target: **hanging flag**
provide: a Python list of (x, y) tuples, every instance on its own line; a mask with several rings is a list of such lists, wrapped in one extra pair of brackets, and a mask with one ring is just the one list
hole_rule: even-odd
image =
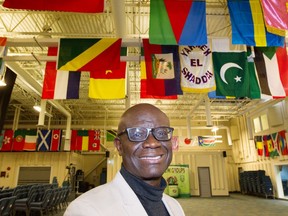
[(199, 146), (208, 147), (215, 146), (216, 140), (217, 139), (213, 136), (198, 136), (198, 140)]
[(274, 98), (282, 98), (288, 96), (288, 60), (286, 48), (278, 47), (254, 47), (255, 54), (255, 58), (254, 60), (262, 93), (268, 95), (272, 96)]
[(58, 62), (57, 69), (65, 71), (89, 71), (113, 69), (119, 69), (120, 65), (121, 43), (123, 39), (114, 38), (92, 39), (81, 39), (61, 38), (60, 41), (58, 56)]
[(4, 7), (14, 9), (30, 10), (51, 11), (76, 12), (85, 13), (100, 13), (104, 12), (104, 5), (105, 1), (103, 0), (84, 0), (78, 1), (64, 0), (58, 1), (60, 0), (36, 0), (38, 1), (30, 0), (21, 1), (15, 0), (5, 0), (3, 4)]
[(264, 145), (262, 140), (262, 136), (256, 136), (254, 137), (255, 147), (256, 145), (257, 152), (259, 156), (263, 156), (263, 151), (264, 147), (263, 147)]
[(181, 65), (181, 87), (183, 92), (202, 93), (206, 93), (216, 89), (213, 71), (212, 56), (212, 51), (208, 45), (203, 45), (201, 46), (179, 46), (179, 53)]
[(114, 140), (117, 136), (117, 130), (116, 130), (110, 129), (112, 130), (107, 130), (106, 133), (106, 141), (110, 142), (114, 142)]
[(36, 151), (37, 134), (37, 130), (27, 130), (26, 132), (24, 144), (23, 149), (25, 151)]
[(87, 130), (78, 130), (77, 133), (77, 149), (81, 151), (88, 151), (89, 135), (89, 131)]
[[(144, 54), (145, 58), (147, 82), (146, 90), (148, 95), (159, 96), (172, 96), (179, 95), (183, 94), (180, 85), (180, 64), (178, 52), (178, 46), (150, 45), (148, 39), (143, 39)], [(170, 73), (169, 78), (162, 78), (157, 75), (160, 70), (164, 73)], [(163, 70), (158, 68), (164, 65), (173, 68), (170, 70), (165, 69)], [(165, 65), (164, 63), (160, 64), (160, 61), (166, 61)], [(167, 58), (167, 54), (169, 54), (170, 58)]]
[(6, 84), (6, 86), (0, 86), (0, 131), (3, 129), (5, 118), (12, 92), (15, 82), (17, 75), (11, 70), (7, 67), (6, 70), (4, 79)]
[(5, 52), (6, 45), (7, 41), (7, 38), (5, 37), (0, 37), (0, 57), (3, 57)]
[(272, 153), (274, 149), (273, 143), (270, 135), (264, 135), (263, 137), (263, 141), (264, 147), (265, 157), (271, 157), (272, 155)]
[(100, 149), (100, 145), (101, 131), (99, 130), (90, 130), (88, 131), (89, 137), (89, 141), (88, 150), (91, 151), (99, 151)]
[(14, 132), (14, 137), (13, 142), (12, 151), (23, 151), (24, 146), (25, 142), (26, 131), (28, 130), (23, 129), (19, 129)]
[(126, 62), (121, 62), (120, 64), (120, 68), (118, 69), (104, 70), (90, 71), (89, 88), (89, 98), (100, 99), (124, 99), (125, 97), (125, 86), (126, 66)]
[(278, 151), (281, 152), (281, 155), (288, 155), (287, 137), (286, 134), (287, 134), (285, 130), (283, 130), (277, 133), (277, 135)]
[[(252, 82), (254, 84), (258, 82), (256, 80), (252, 81), (251, 80), (252, 78), (256, 79), (256, 76), (250, 76), (249, 73), (255, 73), (255, 71), (248, 71), (248, 63), (247, 54), (244, 47), (235, 47), (228, 45), (230, 44), (229, 39), (212, 39), (212, 51), (215, 80), (216, 82), (216, 94), (222, 96), (230, 96), (238, 98), (247, 97), (251, 97), (251, 93), (250, 84)], [(255, 87), (253, 87), (253, 91), (255, 92)], [(258, 87), (258, 93), (260, 90)], [(256, 93), (254, 92), (253, 95)]]
[[(42, 99), (78, 99), (79, 97), (79, 89), (80, 83), (81, 73), (68, 71), (62, 71), (56, 70), (56, 62), (47, 62), (46, 65), (44, 78), (43, 83), (42, 95)], [(49, 47), (48, 50), (48, 56), (56, 56), (57, 54), (57, 47)]]
[(37, 133), (37, 139), (36, 143), (37, 147), (37, 151), (49, 151), (51, 143), (51, 130), (43, 129), (42, 130), (38, 130)]
[(287, 32), (288, 28), (288, 4), (287, 0), (261, 0), (261, 4), (264, 16), (265, 24), (268, 32), (282, 36), (285, 36), (285, 29)]
[(141, 77), (140, 86), (140, 98), (144, 98), (157, 99), (176, 99), (178, 98), (177, 95), (167, 96), (161, 96), (151, 95), (147, 94), (147, 82), (146, 69), (146, 65), (145, 61), (141, 61), (140, 66)]
[(70, 145), (70, 151), (76, 151), (80, 149), (81, 151), (82, 146), (78, 148), (77, 145), (77, 130), (71, 130), (71, 134)]
[(283, 46), (285, 38), (281, 36), (270, 33), (265, 29), (265, 25), (262, 10), (261, 5), (259, 0), (244, 0), (242, 1), (228, 0), (228, 7), (231, 21), (232, 29), (232, 44), (244, 44), (252, 46)]
[(11, 151), (12, 147), (13, 137), (13, 130), (8, 129), (6, 130), (5, 131), (3, 136), (2, 147), (0, 150), (0, 151), (4, 152), (4, 151), (8, 152), (6, 151)]
[(150, 12), (149, 35), (149, 40), (151, 44), (172, 45), (202, 45), (207, 44), (206, 15), (206, 1), (202, 1), (188, 0), (185, 1), (181, 0), (155, 0), (150, 2)]
[(62, 130), (60, 129), (53, 129), (51, 133), (51, 138), (50, 151), (59, 151), (61, 145), (62, 137)]

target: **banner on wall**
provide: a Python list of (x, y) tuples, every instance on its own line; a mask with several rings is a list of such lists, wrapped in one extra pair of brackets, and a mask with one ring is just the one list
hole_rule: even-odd
[(167, 169), (163, 175), (163, 176), (167, 183), (167, 187), (166, 188), (165, 193), (169, 194), (169, 185), (177, 185), (178, 187), (178, 196), (181, 197), (190, 197), (190, 190), (189, 171), (189, 166), (187, 165), (170, 165)]

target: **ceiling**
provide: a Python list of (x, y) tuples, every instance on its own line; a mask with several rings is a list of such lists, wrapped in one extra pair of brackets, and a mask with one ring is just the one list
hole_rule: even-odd
[[(85, 38), (90, 37), (98, 38), (107, 37), (120, 37), (124, 39), (141, 42), (141, 38), (148, 38), (149, 26), (149, 0), (106, 0), (106, 5), (104, 13), (94, 14), (13, 10), (0, 6), (0, 36), (7, 36), (9, 50), (4, 62), (18, 75), (13, 91), (6, 119), (6, 125), (17, 127), (32, 127), (38, 125), (39, 115), (32, 107), (35, 103), (41, 100), (42, 83), (47, 57), (47, 47), (56, 43), (58, 38), (69, 37)], [(226, 121), (253, 109), (262, 101), (245, 99), (227, 99), (223, 100), (219, 99), (209, 100), (205, 94), (185, 93), (176, 100), (166, 100), (140, 99), (140, 77), (139, 60), (140, 46), (136, 45), (128, 48), (130, 58), (128, 71), (129, 83), (127, 90), (127, 98), (122, 100), (97, 100), (88, 98), (88, 73), (81, 73), (80, 99), (74, 100), (53, 100), (47, 101), (46, 111), (54, 117), (45, 119), (45, 125), (58, 126), (65, 126), (67, 114), (72, 116), (72, 127), (92, 127), (96, 125), (100, 126), (114, 120), (118, 120), (120, 115), (127, 107), (140, 102), (146, 102), (154, 104), (167, 113), (171, 120), (185, 120), (188, 116), (193, 121), (206, 122), (210, 107), (212, 121)], [(209, 37), (226, 37), (231, 35), (230, 21), (227, 7), (226, 0), (207, 0), (207, 28)]]

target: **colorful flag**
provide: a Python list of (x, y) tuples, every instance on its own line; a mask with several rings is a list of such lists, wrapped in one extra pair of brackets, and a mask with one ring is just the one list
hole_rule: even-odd
[(277, 133), (277, 140), (278, 146), (277, 144), (278, 150), (280, 153), (281, 151), (281, 155), (288, 155), (288, 151), (287, 138), (286, 134), (287, 134), (285, 130), (283, 130)]
[(58, 62), (57, 69), (65, 71), (91, 71), (113, 69), (119, 69), (120, 65), (121, 43), (123, 39), (114, 38), (92, 39), (81, 39), (62, 38), (60, 41), (58, 56)]
[(76, 151), (80, 149), (81, 151), (82, 146), (78, 148), (77, 145), (77, 130), (71, 130), (71, 134), (70, 145), (70, 151)]
[(99, 99), (121, 99), (125, 98), (125, 92), (126, 94), (125, 87), (126, 66), (126, 62), (121, 62), (120, 64), (120, 68), (118, 69), (104, 70), (90, 71), (89, 88), (89, 96), (90, 98)]
[[(47, 62), (46, 64), (42, 93), (42, 99), (78, 99), (79, 97), (79, 89), (80, 83), (81, 73), (68, 71), (62, 71), (56, 70), (56, 62)], [(49, 47), (48, 50), (48, 56), (56, 56), (57, 54), (57, 47)]]
[(62, 139), (62, 130), (58, 129), (53, 129), (52, 131), (51, 138), (50, 151), (59, 151)]
[(146, 69), (146, 65), (145, 61), (141, 61), (140, 66), (141, 77), (140, 86), (140, 98), (144, 98), (157, 99), (176, 99), (178, 98), (177, 95), (168, 96), (164, 96), (150, 95), (147, 93), (147, 82)]
[[(144, 54), (145, 58), (146, 69), (147, 83), (146, 90), (148, 95), (159, 96), (172, 96), (179, 95), (183, 94), (180, 85), (180, 64), (178, 52), (178, 46), (150, 45), (148, 39), (143, 39)], [(156, 76), (157, 72), (159, 71), (158, 68), (160, 60), (163, 61), (167, 61), (173, 69), (168, 71), (168, 73), (172, 73), (172, 78), (167, 79), (163, 79)], [(161, 57), (162, 54), (168, 54), (172, 55), (173, 63), (170, 59), (165, 60), (166, 56), (165, 55)], [(155, 56), (159, 53), (160, 55)], [(164, 70), (165, 74), (167, 71)]]
[(0, 151), (4, 152), (5, 151), (11, 151), (12, 147), (13, 137), (13, 130), (9, 129), (8, 129), (6, 130), (5, 130), (2, 143), (2, 149), (1, 147)]
[[(247, 97), (251, 97), (250, 83), (257, 84), (257, 80), (251, 80), (252, 78), (256, 79), (256, 76), (250, 76), (250, 72), (255, 74), (255, 71), (248, 71), (248, 65), (247, 52), (242, 48), (235, 47), (231, 45), (230, 47), (229, 39), (212, 39), (212, 51), (215, 80), (216, 82), (216, 95), (225, 96), (230, 96), (238, 98)], [(255, 87), (253, 87), (253, 91), (255, 91)], [(260, 90), (258, 87), (258, 93)], [(255, 92), (253, 92), (254, 97)]]
[(154, 0), (150, 2), (150, 12), (149, 35), (149, 40), (151, 44), (172, 45), (202, 45), (207, 44), (206, 15), (206, 1), (202, 1), (188, 0), (185, 1), (181, 0)]
[(12, 92), (15, 82), (17, 75), (11, 70), (7, 67), (6, 69), (5, 76), (4, 81), (5, 79), (6, 86), (0, 86), (0, 131), (3, 129), (5, 118)]
[(216, 138), (213, 136), (198, 136), (198, 140), (199, 146), (208, 147), (215, 146), (216, 142)]
[(33, 10), (48, 11), (57, 11), (70, 12), (91, 13), (100, 13), (104, 12), (104, 5), (105, 1), (103, 0), (84, 0), (80, 1), (62, 0), (61, 1), (57, 0), (36, 0), (38, 1), (30, 0), (21, 1), (15, 0), (5, 0), (3, 4), (3, 6), (8, 8), (15, 9)]
[(106, 133), (106, 141), (111, 142), (113, 142), (116, 137), (117, 137), (117, 130), (116, 130), (110, 129), (112, 130), (107, 130)]
[(288, 10), (287, 6), (288, 4), (287, 0), (261, 0), (261, 4), (264, 16), (265, 22), (266, 27), (268, 32), (282, 36), (285, 36), (285, 29), (287, 32), (288, 28)]
[(88, 150), (91, 151), (99, 151), (100, 149), (100, 145), (101, 131), (99, 130), (89, 130), (88, 135), (89, 133), (89, 139)]
[(278, 47), (254, 47), (255, 55), (255, 59), (254, 59), (262, 94), (270, 95), (275, 98), (282, 98), (288, 96), (288, 60), (286, 48)]
[(24, 146), (25, 142), (26, 130), (24, 129), (19, 129), (14, 132), (14, 137), (13, 142), (12, 151), (23, 151)]
[(228, 5), (231, 22), (232, 28), (232, 44), (244, 44), (252, 46), (284, 46), (284, 37), (267, 32), (264, 21), (261, 5), (259, 0), (241, 0), (243, 1), (228, 0)]
[(203, 45), (201, 46), (179, 46), (179, 54), (181, 65), (181, 87), (183, 92), (202, 93), (206, 93), (216, 89), (213, 71), (212, 56), (212, 51), (208, 45)]
[(274, 151), (274, 148), (272, 140), (270, 135), (264, 135), (263, 137), (264, 149), (265, 153), (265, 157), (273, 157), (271, 156), (275, 154), (271, 153)]
[(262, 136), (255, 136), (254, 139), (255, 144), (257, 151), (257, 152), (259, 156), (263, 156), (263, 152), (264, 146), (262, 139)]
[(37, 134), (37, 130), (27, 130), (26, 132), (24, 144), (23, 149), (25, 151), (36, 151)]
[(7, 41), (7, 38), (5, 37), (0, 37), (0, 57), (3, 57), (5, 52), (6, 45)]

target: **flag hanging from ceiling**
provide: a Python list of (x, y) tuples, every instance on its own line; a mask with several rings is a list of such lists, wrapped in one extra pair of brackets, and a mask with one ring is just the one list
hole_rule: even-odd
[(144, 98), (157, 99), (176, 99), (178, 98), (177, 95), (167, 96), (163, 96), (151, 95), (147, 94), (147, 82), (146, 69), (146, 65), (145, 61), (141, 61), (140, 66), (141, 77), (140, 86), (140, 98)]
[(36, 151), (37, 134), (37, 130), (27, 130), (25, 135), (25, 139), (23, 149), (25, 151)]
[(188, 0), (185, 1), (181, 0), (154, 0), (150, 2), (150, 12), (149, 35), (149, 40), (151, 44), (172, 45), (200, 45), (207, 44), (206, 16), (206, 1), (202, 1)]
[[(247, 54), (245, 47), (231, 45), (228, 38), (223, 38), (219, 39), (212, 39), (212, 51), (214, 71), (216, 84), (216, 93), (217, 95), (237, 97), (237, 98), (248, 97), (250, 98), (254, 96), (255, 92), (251, 93), (250, 83), (257, 84), (255, 73), (255, 71), (249, 71), (248, 63)], [(260, 92), (259, 86), (257, 91)], [(250, 75), (250, 73), (254, 73), (254, 75)], [(255, 87), (253, 87), (253, 91), (255, 91)], [(257, 95), (260, 96), (260, 93)]]
[(8, 8), (15, 9), (35, 10), (46, 11), (56, 11), (71, 12), (92, 13), (100, 13), (104, 12), (104, 6), (105, 0), (83, 0), (79, 1), (63, 0), (36, 0), (38, 1), (30, 0), (21, 1), (15, 0), (5, 0), (3, 4), (3, 6)]
[(13, 130), (9, 129), (5, 130), (5, 131), (3, 135), (2, 146), (0, 150), (0, 151), (4, 152), (5, 151), (11, 151), (12, 147), (13, 137)]
[(180, 86), (180, 64), (179, 57), (178, 46), (166, 45), (151, 45), (148, 39), (143, 39), (144, 54), (146, 67), (147, 85), (146, 87), (147, 95), (160, 96), (172, 96), (184, 94), (183, 93)]
[(216, 89), (213, 71), (212, 56), (212, 51), (208, 45), (203, 45), (201, 46), (179, 46), (179, 54), (181, 65), (181, 87), (183, 92), (202, 93), (206, 93)]
[(106, 141), (111, 142), (115, 141), (114, 140), (117, 136), (117, 130), (112, 130), (114, 129), (110, 130), (107, 130), (106, 133)]
[(89, 130), (88, 133), (89, 137), (88, 150), (91, 151), (99, 151), (100, 149), (100, 145), (101, 131), (99, 130)]
[[(68, 71), (64, 71), (56, 70), (56, 62), (47, 62), (46, 65), (44, 78), (43, 83), (42, 95), (42, 99), (78, 99), (79, 97), (79, 89), (80, 83), (81, 73)], [(48, 56), (56, 56), (57, 54), (57, 47), (49, 47), (48, 50)]]
[(261, 88), (262, 94), (269, 95), (275, 98), (282, 98), (288, 96), (288, 59), (287, 54), (286, 47), (254, 47), (255, 59), (254, 59), (259, 81)]
[(0, 132), (3, 128), (4, 123), (6, 115), (6, 114), (11, 96), (15, 82), (17, 75), (11, 70), (7, 67), (6, 70), (4, 80), (6, 84), (6, 86), (0, 86)]
[(120, 69), (100, 70), (90, 71), (89, 88), (89, 96), (90, 98), (99, 99), (124, 99), (125, 97), (125, 88), (126, 66), (126, 62), (121, 62), (120, 65)]
[(6, 45), (7, 41), (7, 38), (5, 37), (0, 37), (0, 57), (3, 57), (5, 52)]
[(26, 130), (24, 129), (17, 129), (16, 131), (15, 129), (14, 136), (12, 150), (13, 151), (23, 151), (24, 146), (25, 142)]
[(261, 4), (263, 11), (265, 23), (267, 30), (268, 31), (275, 34), (282, 36), (285, 36), (285, 31), (287, 31), (288, 29), (288, 1), (286, 0), (261, 0)]
[(1, 150), (3, 142), (5, 130), (1, 130), (0, 133), (0, 150)]
[(232, 44), (244, 44), (252, 46), (284, 46), (284, 37), (267, 32), (264, 21), (260, 0), (241, 0), (243, 1), (228, 0), (228, 5), (231, 22), (232, 28)]
[(264, 146), (262, 138), (262, 136), (255, 136), (254, 138), (255, 146), (257, 150), (257, 152), (259, 156), (263, 156), (263, 152)]
[(91, 39), (81, 39), (61, 38), (59, 48), (57, 69), (67, 71), (89, 71), (113, 69), (119, 69), (120, 65), (121, 43), (123, 39), (113, 38)]

